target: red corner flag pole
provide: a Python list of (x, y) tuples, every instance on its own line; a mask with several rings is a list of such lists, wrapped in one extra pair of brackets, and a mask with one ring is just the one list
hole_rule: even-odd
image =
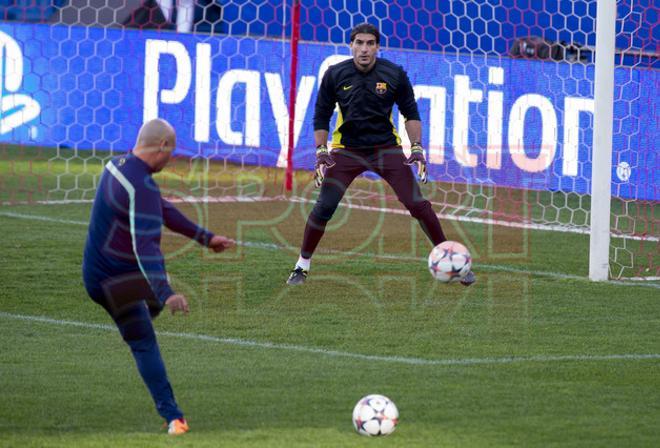
[(298, 55), (298, 45), (300, 33), (300, 0), (293, 0), (292, 6), (291, 49), (290, 84), (289, 105), (288, 103), (289, 114), (287, 163), (286, 170), (285, 188), (287, 192), (292, 191), (293, 177), (293, 166), (294, 136), (295, 112), (295, 103), (297, 95), (297, 77)]

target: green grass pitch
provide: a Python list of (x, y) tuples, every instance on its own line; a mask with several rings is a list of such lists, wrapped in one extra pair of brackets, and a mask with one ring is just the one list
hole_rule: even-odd
[[(283, 283), (294, 261), (309, 205), (284, 202), (181, 205), (184, 211), (215, 230), (244, 242), (229, 254), (213, 255), (177, 236), (165, 234), (163, 246), (175, 290), (188, 295), (192, 309), (188, 317), (164, 314), (155, 321), (161, 348), (178, 401), (191, 425), (191, 433), (176, 439), (166, 436), (128, 350), (102, 309), (87, 299), (79, 273), (90, 203), (48, 204), (26, 203), (54, 185), (58, 168), (43, 157), (44, 170), (31, 177), (22, 159), (5, 150), (0, 161), (0, 183), (4, 205), (0, 206), (0, 329), (0, 446), (254, 447), (445, 446), (470, 447), (519, 446), (656, 446), (660, 438), (660, 304), (658, 284), (609, 283), (595, 284), (586, 280), (588, 241), (587, 236), (444, 222), (449, 238), (466, 241), (475, 255), (478, 283), (471, 288), (436, 283), (427, 272), (423, 258), (431, 247), (407, 216), (342, 208), (315, 258), (309, 280), (303, 287), (289, 288)], [(350, 421), (354, 402), (368, 393), (386, 394), (397, 404), (402, 418), (393, 436), (373, 440), (355, 434)]]

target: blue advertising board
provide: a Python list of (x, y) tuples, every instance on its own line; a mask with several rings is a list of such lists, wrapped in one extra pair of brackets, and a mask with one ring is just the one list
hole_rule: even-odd
[[(24, 144), (121, 151), (131, 149), (141, 123), (158, 115), (172, 122), (178, 130), (179, 155), (221, 158), (230, 162), (282, 167), (286, 158), (288, 125), (289, 69), (289, 43), (276, 40), (193, 35), (131, 30), (19, 24), (1, 24), (0, 29), (1, 69), (0, 74), (0, 141)], [(482, 185), (586, 193), (590, 190), (593, 113), (593, 67), (588, 65), (388, 49), (381, 55), (405, 67), (417, 94), (424, 127), (424, 144), (428, 151), (431, 179)], [(658, 105), (655, 92), (659, 83), (658, 71), (621, 68), (615, 72), (614, 141), (612, 194), (625, 198), (658, 200)], [(294, 164), (296, 169), (311, 169), (314, 161), (312, 119), (314, 102), (320, 79), (327, 66), (347, 56), (348, 50), (320, 44), (301, 43), (297, 87)], [(393, 123), (400, 123), (396, 110)]]

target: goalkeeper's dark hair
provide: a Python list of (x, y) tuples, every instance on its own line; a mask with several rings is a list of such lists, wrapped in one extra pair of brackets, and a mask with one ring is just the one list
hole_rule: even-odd
[(350, 42), (353, 42), (357, 34), (371, 34), (375, 36), (376, 42), (378, 44), (380, 44), (380, 35), (379, 31), (377, 27), (371, 24), (367, 23), (363, 23), (356, 26), (351, 30), (350, 37)]

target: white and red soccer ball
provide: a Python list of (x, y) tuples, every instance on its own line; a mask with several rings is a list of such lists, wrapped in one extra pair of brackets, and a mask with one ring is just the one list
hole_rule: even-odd
[(390, 399), (383, 395), (373, 394), (364, 397), (358, 401), (354, 408), (352, 417), (354, 427), (359, 434), (367, 436), (383, 436), (391, 434), (395, 429), (398, 422), (399, 414), (397, 407)]
[(472, 260), (469, 251), (463, 244), (452, 241), (446, 241), (433, 248), (428, 258), (428, 268), (432, 276), (437, 280), (446, 283), (459, 280), (466, 276), (471, 269)]

